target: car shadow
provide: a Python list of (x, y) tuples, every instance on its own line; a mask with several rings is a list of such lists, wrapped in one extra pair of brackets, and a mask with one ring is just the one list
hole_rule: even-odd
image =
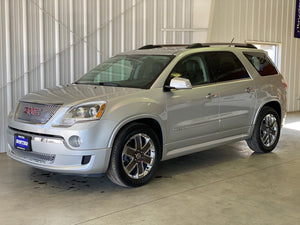
[[(223, 163), (251, 157), (256, 155), (250, 150), (244, 142), (239, 142), (192, 154), (161, 162), (154, 179), (170, 179), (181, 174), (187, 173), (198, 170), (199, 171), (204, 170), (209, 167), (214, 168), (214, 167)], [(76, 192), (80, 191), (85, 192), (85, 191), (101, 193), (119, 191), (125, 189), (112, 183), (104, 174), (84, 176), (79, 176), (48, 172), (37, 169), (31, 168), (30, 179), (33, 184), (34, 189), (48, 188), (60, 191), (72, 191)]]

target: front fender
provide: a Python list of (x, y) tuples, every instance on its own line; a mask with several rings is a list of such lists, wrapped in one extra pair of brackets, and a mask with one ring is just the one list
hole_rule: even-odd
[(145, 119), (152, 119), (156, 121), (160, 126), (162, 130), (163, 138), (164, 141), (165, 139), (165, 135), (164, 137), (165, 131), (165, 127), (164, 123), (165, 123), (160, 116), (147, 114), (142, 114), (144, 115), (136, 115), (129, 118), (127, 118), (119, 123), (115, 128), (113, 131), (108, 144), (108, 147), (111, 148), (113, 147), (113, 144), (117, 135), (122, 128), (128, 124), (133, 122)]
[(165, 131), (167, 116), (165, 109), (164, 99), (162, 96), (162, 92), (161, 88), (156, 90), (150, 90), (146, 91), (142, 94), (138, 94), (135, 96), (126, 97), (108, 102), (106, 111), (105, 111), (103, 119), (111, 120), (117, 124), (114, 128), (110, 136), (110, 139), (108, 143), (108, 148), (112, 147), (117, 134), (127, 124), (138, 120), (145, 119), (152, 119), (156, 121), (160, 126), (162, 130), (162, 134), (166, 133)]

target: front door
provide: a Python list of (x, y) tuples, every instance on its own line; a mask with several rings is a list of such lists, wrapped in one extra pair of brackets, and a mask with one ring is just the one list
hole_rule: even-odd
[(177, 76), (191, 80), (192, 89), (172, 90), (165, 93), (166, 101), (166, 107), (168, 124), (167, 143), (165, 147), (167, 158), (174, 156), (177, 156), (194, 151), (193, 146), (196, 147), (200, 144), (211, 141), (216, 139), (216, 134), (219, 129), (219, 98), (217, 91), (216, 84), (212, 82), (203, 54), (194, 54), (196, 55), (189, 56), (180, 61), (174, 68), (169, 79), (172, 79), (172, 76)]

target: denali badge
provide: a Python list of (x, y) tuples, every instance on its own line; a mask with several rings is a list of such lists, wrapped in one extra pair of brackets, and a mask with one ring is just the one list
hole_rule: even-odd
[(29, 107), (25, 106), (23, 110), (23, 111), (25, 114), (29, 114), (39, 116), (40, 114), (41, 109), (39, 108)]

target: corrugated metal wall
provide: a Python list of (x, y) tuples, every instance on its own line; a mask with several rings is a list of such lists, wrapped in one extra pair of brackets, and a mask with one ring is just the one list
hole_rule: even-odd
[(6, 147), (5, 137), (7, 122), (7, 115), (19, 98), (29, 92), (72, 82), (84, 73), (105, 59), (120, 52), (138, 48), (143, 45), (151, 43), (191, 43), (191, 29), (192, 0), (0, 0), (0, 98), (1, 102), (0, 117), (0, 151), (4, 151)]
[(213, 5), (211, 28), (208, 37), (208, 42), (230, 42), (234, 36), (236, 42), (243, 42), (248, 41), (281, 43), (281, 52), (279, 53), (281, 57), (281, 62), (279, 66), (281, 71), (288, 83), (288, 111), (300, 111), (300, 39), (294, 38), (295, 10), (296, 4), (296, 0), (214, 0)]

